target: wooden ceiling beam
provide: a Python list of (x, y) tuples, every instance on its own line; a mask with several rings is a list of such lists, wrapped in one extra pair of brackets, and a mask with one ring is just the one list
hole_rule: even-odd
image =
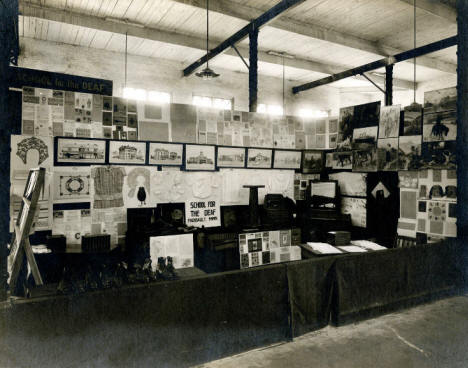
[[(206, 49), (206, 40), (203, 38), (195, 37), (179, 33), (147, 27), (141, 25), (122, 22), (118, 22), (101, 17), (88, 15), (66, 10), (48, 7), (44, 7), (24, 2), (20, 2), (19, 10), (21, 15), (31, 17), (89, 28), (119, 34), (127, 34), (134, 37), (205, 51)], [(284, 58), (284, 62), (285, 66), (328, 75), (334, 74), (343, 71), (346, 67), (339, 65), (334, 65), (326, 64), (310, 60), (294, 58), (295, 59)], [(277, 65), (283, 65), (283, 58), (259, 50), (258, 55), (259, 61)], [(412, 85), (409, 81), (394, 79), (394, 85), (410, 90)], [(243, 47), (238, 45), (237, 48), (242, 56), (248, 58), (249, 52), (248, 47)], [(233, 49), (229, 49), (224, 54), (239, 57)], [(219, 44), (219, 40), (212, 40), (209, 47), (214, 47)]]
[[(379, 43), (363, 39), (349, 34), (336, 31), (317, 25), (299, 21), (287, 16), (282, 17), (271, 21), (267, 26), (290, 32), (339, 45), (348, 47), (382, 56), (388, 56), (402, 52), (403, 50)], [(228, 0), (218, 0), (210, 4), (210, 10), (225, 15), (244, 20), (248, 22), (262, 14), (263, 10), (245, 5), (238, 4)], [(453, 74), (456, 74), (456, 65), (446, 61), (427, 56), (418, 58), (418, 64), (433, 69)], [(206, 0), (172, 0), (172, 1), (199, 8), (206, 9)], [(418, 3), (423, 0), (417, 0)], [(412, 2), (414, 0), (407, 0)]]

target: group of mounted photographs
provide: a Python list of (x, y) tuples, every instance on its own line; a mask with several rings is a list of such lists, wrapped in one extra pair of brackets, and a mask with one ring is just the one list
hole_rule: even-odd
[(406, 107), (401, 111), (401, 105), (389, 106), (380, 106), (380, 102), (374, 102), (340, 109), (339, 132), (336, 152), (327, 154), (326, 166), (335, 169), (345, 169), (361, 172), (430, 169), (452, 169), (456, 167), (455, 156), (455, 142), (457, 134), (456, 111), (456, 87), (426, 92), (424, 98), (424, 107), (416, 104)]
[(272, 149), (222, 146), (195, 144), (159, 142), (125, 141), (117, 140), (92, 139), (55, 137), (54, 162), (57, 166), (79, 165), (114, 164), (172, 166), (177, 166), (184, 170), (191, 171), (214, 171), (218, 168), (286, 169), (299, 170), (303, 169), (304, 173), (320, 172), (323, 168), (323, 151), (311, 151)]

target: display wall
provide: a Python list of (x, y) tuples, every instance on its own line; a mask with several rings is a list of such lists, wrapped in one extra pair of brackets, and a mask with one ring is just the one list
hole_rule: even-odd
[(398, 234), (410, 238), (425, 234), (425, 240), (436, 241), (443, 237), (456, 237), (455, 205), (456, 201), (456, 179), (454, 175), (454, 148), (456, 133), (454, 102), (456, 95), (455, 88), (430, 92), (425, 95), (424, 115), (421, 108), (394, 106), (383, 106), (378, 102), (341, 108), (339, 118), (314, 119), (204, 108), (181, 104), (157, 105), (108, 96), (24, 87), (22, 101), (22, 135), (12, 136), (11, 175), (11, 215), (14, 220), (28, 169), (39, 165), (48, 168), (48, 181), (40, 201), (41, 210), (35, 229), (66, 235), (69, 244), (79, 244), (82, 234), (111, 233), (112, 244), (123, 244), (126, 230), (126, 208), (154, 207), (157, 203), (180, 203), (185, 205), (185, 221), (191, 217), (190, 204), (198, 200), (214, 203), (211, 217), (190, 222), (200, 226), (220, 226), (220, 205), (248, 205), (248, 191), (242, 185), (264, 185), (259, 194), (261, 204), (266, 193), (278, 193), (296, 200), (304, 199), (307, 181), (325, 173), (340, 183), (342, 195), (341, 211), (351, 214), (353, 226), (367, 228), (369, 190), (375, 198), (380, 191), (386, 198), (388, 190), (381, 182), (367, 188), (367, 172), (400, 172), (401, 201)]

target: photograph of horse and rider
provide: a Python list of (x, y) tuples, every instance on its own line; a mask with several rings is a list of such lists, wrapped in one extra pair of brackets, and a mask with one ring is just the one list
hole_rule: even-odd
[(430, 142), (447, 141), (456, 140), (457, 131), (456, 116), (456, 111), (448, 111), (446, 112), (441, 112), (426, 114), (425, 112), (423, 119), (423, 142)]

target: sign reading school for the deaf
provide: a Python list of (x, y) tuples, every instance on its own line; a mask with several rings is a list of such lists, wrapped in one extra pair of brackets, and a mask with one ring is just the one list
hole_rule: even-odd
[(201, 227), (211, 227), (220, 226), (220, 209), (219, 202), (212, 200), (195, 200), (191, 201), (187, 201), (185, 205), (186, 221), (187, 226)]

